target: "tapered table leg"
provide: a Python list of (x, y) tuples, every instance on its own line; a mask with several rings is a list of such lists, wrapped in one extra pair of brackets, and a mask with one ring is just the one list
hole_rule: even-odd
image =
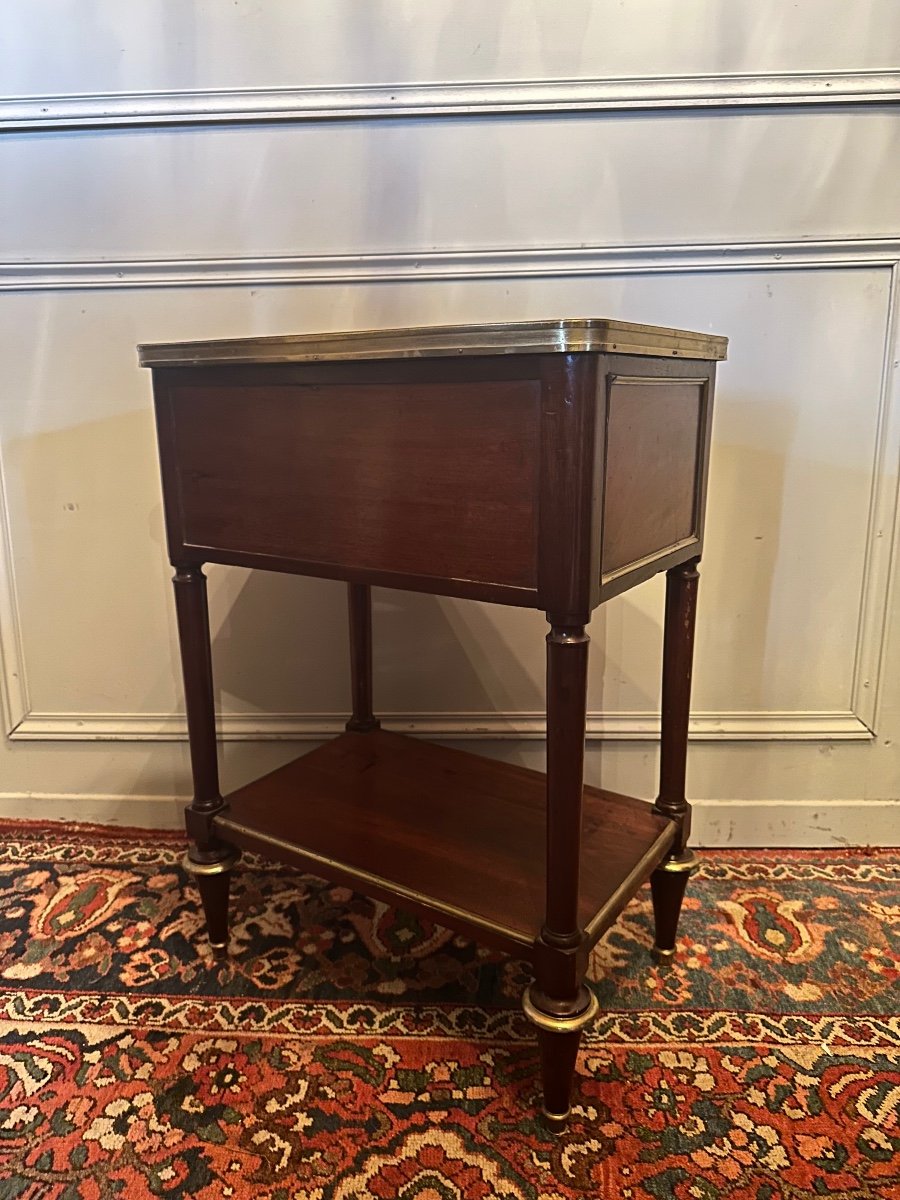
[(534, 950), (535, 984), (527, 990), (523, 1004), (526, 1013), (537, 1027), (541, 1053), (544, 1098), (543, 1115), (550, 1128), (562, 1129), (568, 1117), (581, 1031), (594, 1019), (598, 1007), (596, 999), (583, 983), (587, 957), (578, 915), (586, 689), (589, 638), (583, 626), (557, 625), (552, 622), (547, 639), (547, 817), (546, 920)]
[(186, 828), (191, 844), (184, 864), (197, 880), (213, 954), (222, 957), (227, 951), (229, 874), (239, 856), (237, 851), (216, 836), (212, 820), (224, 807), (219, 787), (210, 637), (205, 577), (199, 565), (176, 566), (174, 586), (185, 695), (194, 796), (185, 813)]
[(669, 963), (675, 958), (678, 925), (683, 901), (688, 881), (699, 865), (695, 854), (686, 848), (681, 854), (668, 859), (651, 875), (651, 887), (655, 927), (655, 939), (652, 953), (655, 960), (661, 964)]
[(674, 959), (679, 918), (688, 880), (697, 867), (696, 857), (687, 847), (690, 832), (691, 810), (686, 798), (686, 765), (697, 591), (699, 576), (697, 559), (670, 569), (667, 574), (662, 691), (662, 718), (660, 764), (660, 790), (655, 805), (657, 810), (677, 823), (678, 828), (670, 857), (652, 874), (651, 883), (656, 932), (653, 953), (658, 962), (665, 963)]

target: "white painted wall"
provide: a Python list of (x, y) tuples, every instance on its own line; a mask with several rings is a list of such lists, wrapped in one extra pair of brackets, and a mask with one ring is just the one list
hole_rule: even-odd
[[(0, 748), (0, 814), (174, 825), (189, 783), (147, 373), (136, 367), (136, 342), (459, 321), (593, 314), (728, 333), (732, 352), (721, 371), (701, 601), (690, 778), (701, 842), (743, 844), (896, 843), (900, 838), (900, 625), (892, 595), (900, 438), (898, 268), (900, 257), (900, 7), (892, 0), (755, 0), (478, 2), (183, 0), (19, 0), (6, 6), (0, 48), (0, 438), (3, 486), (0, 549), (0, 638), (6, 738)], [(339, 726), (348, 698), (342, 586), (333, 583), (210, 568), (226, 787), (242, 782)], [(377, 699), (404, 729), (479, 740), (479, 750), (540, 767), (544, 619), (540, 614), (380, 590), (376, 593)], [(648, 797), (654, 793), (662, 586), (658, 579), (595, 614), (588, 779)]]

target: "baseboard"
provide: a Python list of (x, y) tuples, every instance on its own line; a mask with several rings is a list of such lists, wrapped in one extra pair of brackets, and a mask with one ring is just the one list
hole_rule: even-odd
[[(890, 847), (900, 845), (900, 800), (776, 801), (701, 800), (694, 803), (694, 844), (699, 847), (720, 848), (785, 848)], [(166, 830), (182, 828), (182, 809), (187, 800), (156, 796), (35, 794), (0, 793), (0, 819), (60, 821)]]
[(802, 800), (702, 800), (694, 802), (693, 841), (696, 846), (747, 848), (792, 848), (891, 847), (900, 845), (900, 800), (859, 800), (822, 801)]
[(0, 793), (0, 819), (28, 821), (55, 821), (162, 830), (183, 829), (183, 809), (189, 798), (148, 795), (18, 793)]

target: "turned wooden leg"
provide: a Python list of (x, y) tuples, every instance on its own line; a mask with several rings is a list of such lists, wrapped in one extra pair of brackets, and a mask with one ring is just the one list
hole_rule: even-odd
[(545, 1121), (552, 1129), (563, 1129), (569, 1114), (578, 1048), (583, 1028), (593, 1020), (598, 1009), (597, 1000), (583, 983), (587, 955), (578, 916), (585, 712), (589, 639), (583, 625), (556, 624), (551, 617), (551, 630), (547, 638), (547, 818), (546, 919), (534, 951), (535, 984), (524, 994), (523, 1009), (537, 1027), (541, 1056)]
[(346, 725), (347, 731), (368, 732), (380, 728), (380, 722), (373, 716), (373, 683), (371, 589), (368, 584), (350, 584), (348, 586), (352, 704), (352, 714)]
[(211, 653), (205, 576), (198, 564), (177, 566), (174, 581), (178, 628), (183, 673), (194, 796), (185, 813), (186, 829), (191, 842), (184, 864), (197, 880), (213, 953), (221, 957), (227, 952), (228, 896), (231, 870), (239, 856), (235, 849), (218, 838), (214, 828), (214, 817), (225, 808), (219, 789)]
[(688, 880), (697, 867), (696, 857), (687, 847), (690, 832), (691, 808), (686, 799), (686, 766), (694, 637), (699, 561), (695, 559), (669, 570), (667, 576), (662, 691), (662, 719), (660, 765), (660, 790), (654, 807), (677, 824), (677, 831), (670, 856), (651, 876), (651, 885), (656, 931), (653, 955), (660, 964), (674, 959), (679, 917)]

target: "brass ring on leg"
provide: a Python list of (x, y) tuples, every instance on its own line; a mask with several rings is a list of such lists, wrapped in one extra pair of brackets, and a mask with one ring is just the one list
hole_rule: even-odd
[(185, 870), (194, 875), (203, 875), (210, 876), (223, 873), (233, 868), (240, 859), (240, 850), (230, 850), (221, 858), (211, 862), (199, 862), (190, 858), (189, 852), (185, 854), (182, 864)]
[(530, 986), (523, 995), (522, 1006), (527, 1017), (540, 1029), (555, 1033), (569, 1033), (581, 1031), (594, 1020), (599, 1011), (599, 1002), (593, 992), (588, 992), (589, 998), (586, 1008), (579, 1013), (568, 1016), (557, 1016), (547, 1013), (536, 1007), (531, 999)]
[(567, 1109), (564, 1113), (550, 1113), (547, 1109), (542, 1106), (541, 1111), (541, 1116), (544, 1122), (552, 1132), (561, 1132), (566, 1128), (571, 1112), (571, 1107)]
[(657, 868), (657, 870), (674, 873), (681, 873), (685, 872), (692, 876), (699, 868), (700, 861), (697, 855), (690, 849), (685, 849), (679, 854), (668, 859)]

